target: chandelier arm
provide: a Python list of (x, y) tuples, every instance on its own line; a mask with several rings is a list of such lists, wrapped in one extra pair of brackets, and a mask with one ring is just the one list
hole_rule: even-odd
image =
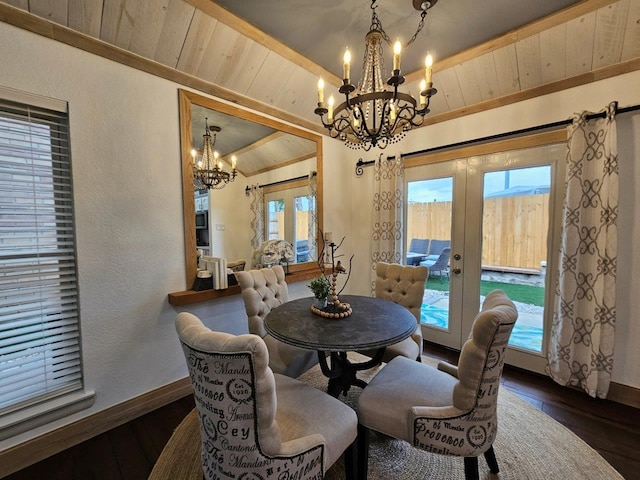
[[(343, 130), (349, 129), (357, 138), (371, 138), (372, 135), (377, 136), (384, 125), (383, 118), (380, 119), (380, 126), (376, 129), (374, 121), (373, 130), (376, 132), (372, 134), (372, 130), (367, 123), (367, 117), (362, 108), (362, 105), (368, 101), (374, 101), (379, 98), (378, 93), (374, 92), (375, 93), (357, 95), (348, 103), (346, 102), (338, 106), (335, 111), (338, 113), (348, 108), (350, 110), (354, 112), (353, 116), (359, 120), (360, 124), (357, 131), (354, 128), (353, 124), (346, 117), (340, 117), (344, 124)], [(387, 98), (391, 92), (384, 92)], [(362, 133), (366, 131), (366, 135)]]
[[(410, 94), (396, 91), (375, 92), (357, 95), (338, 105), (334, 111), (334, 119), (332, 123), (327, 123), (328, 119), (325, 120), (325, 114), (321, 115), (321, 120), (325, 128), (329, 129), (331, 137), (344, 139), (348, 137), (358, 139), (360, 144), (367, 150), (377, 145), (381, 148), (387, 145), (392, 137), (411, 128), (410, 126), (419, 126), (423, 124), (423, 115), (428, 112), (428, 102), (423, 109), (419, 109), (416, 101)], [(363, 110), (363, 106), (366, 102), (380, 100), (385, 101), (378, 121), (372, 125), (367, 122), (367, 117)], [(396, 117), (393, 123), (389, 125), (391, 108), (389, 104), (391, 100), (396, 101)], [(359, 123), (355, 128), (349, 116), (350, 112)]]

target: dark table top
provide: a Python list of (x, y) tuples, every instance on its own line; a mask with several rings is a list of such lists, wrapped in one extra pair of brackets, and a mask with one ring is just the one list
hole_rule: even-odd
[(353, 310), (351, 316), (341, 319), (329, 319), (316, 315), (310, 309), (314, 298), (303, 298), (287, 302), (273, 309), (265, 318), (265, 328), (274, 338), (291, 345), (314, 350), (341, 352), (374, 349), (389, 346), (407, 338), (415, 331), (417, 323), (412, 313), (404, 307), (392, 302), (372, 297), (352, 295), (340, 296), (340, 301), (349, 303)]

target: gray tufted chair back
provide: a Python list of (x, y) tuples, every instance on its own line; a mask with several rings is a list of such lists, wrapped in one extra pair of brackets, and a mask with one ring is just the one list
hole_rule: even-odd
[(403, 356), (420, 361), (423, 341), (422, 330), (420, 323), (422, 300), (423, 300), (425, 284), (430, 271), (425, 267), (419, 266), (408, 266), (378, 262), (376, 268), (375, 297), (391, 301), (407, 308), (416, 317), (416, 328), (411, 337), (388, 347), (385, 351), (383, 361), (388, 362), (396, 356)]
[(292, 346), (282, 342), (269, 335), (265, 328), (264, 323), (265, 318), (272, 309), (288, 301), (288, 289), (283, 268), (277, 265), (270, 268), (238, 272), (237, 277), (241, 290), (247, 316), (249, 332), (262, 337), (267, 346), (269, 354), (269, 365), (274, 372), (296, 378), (318, 362), (318, 357), (315, 351)]
[(269, 312), (274, 308), (288, 301), (288, 288), (282, 266), (277, 265), (270, 268), (265, 268), (258, 270), (241, 271), (237, 273), (237, 279), (242, 291), (242, 295), (248, 319), (249, 332), (260, 336), (265, 337), (267, 333), (264, 327), (264, 319)]
[(420, 320), (420, 314), (426, 281), (429, 273), (428, 268), (417, 266), (407, 266), (378, 262), (376, 268), (375, 297), (385, 299), (401, 305), (409, 309), (416, 318), (418, 324)]

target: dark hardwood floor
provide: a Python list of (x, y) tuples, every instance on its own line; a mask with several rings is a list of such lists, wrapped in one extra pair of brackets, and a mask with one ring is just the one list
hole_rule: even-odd
[[(173, 430), (194, 406), (193, 398), (189, 396), (143, 416), (6, 477), (7, 480), (145, 480)], [(593, 399), (582, 393), (561, 387), (546, 377), (507, 367), (504, 372), (502, 385), (569, 428), (599, 453), (627, 479), (640, 479), (640, 410), (604, 400)], [(424, 353), (456, 363), (458, 353), (431, 345), (427, 345)]]

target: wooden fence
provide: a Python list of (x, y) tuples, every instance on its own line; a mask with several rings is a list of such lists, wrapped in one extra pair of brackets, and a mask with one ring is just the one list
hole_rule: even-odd
[[(548, 194), (526, 195), (484, 199), (482, 239), (482, 265), (488, 269), (519, 270), (540, 269), (540, 262), (547, 259), (547, 242), (549, 198)], [(429, 202), (427, 203), (413, 203), (408, 206), (407, 217), (407, 246), (412, 238), (423, 238), (451, 240), (452, 202)]]
[[(308, 216), (309, 212), (304, 210), (299, 210), (296, 214), (296, 226), (297, 240), (308, 240)], [(274, 234), (274, 238), (285, 239), (285, 220), (284, 211), (281, 211), (277, 213), (277, 221), (268, 226), (268, 234)]]

